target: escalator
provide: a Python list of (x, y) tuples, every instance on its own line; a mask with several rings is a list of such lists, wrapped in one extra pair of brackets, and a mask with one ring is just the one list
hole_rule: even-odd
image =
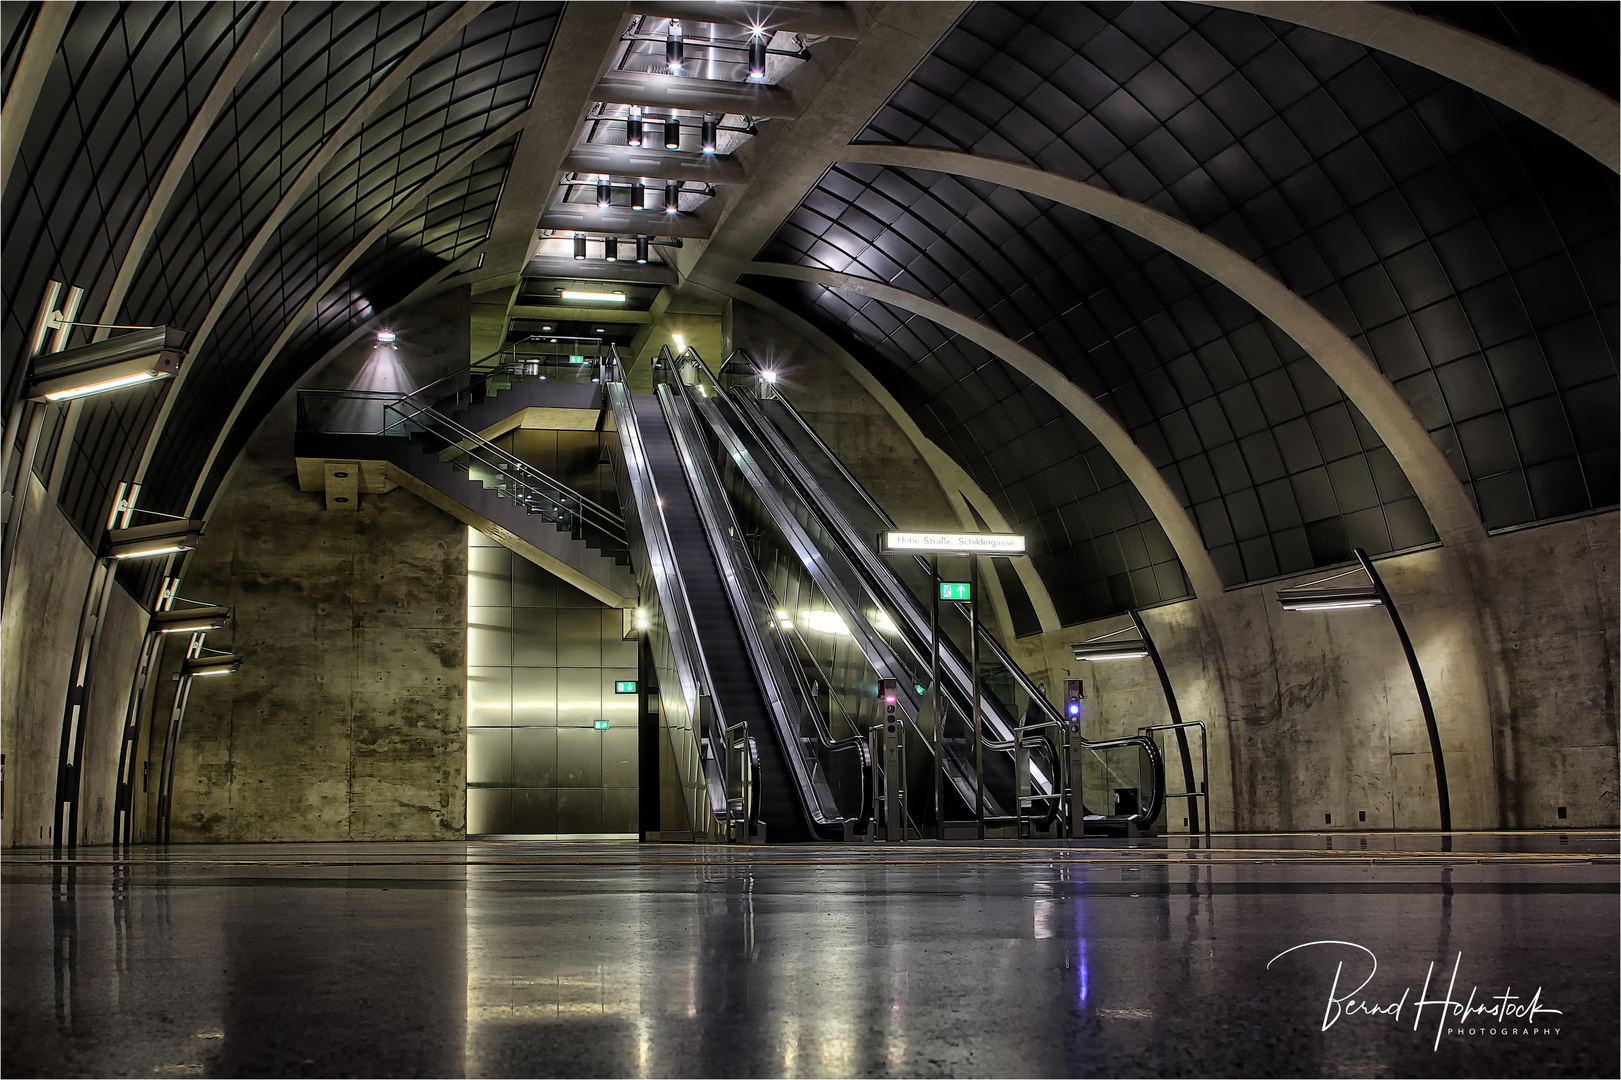
[(698, 445), (697, 424), (679, 389), (662, 384), (653, 395), (631, 395), (615, 362), (604, 381), (620, 449), (615, 457), (632, 535), (644, 603), (658, 608), (657, 632), (666, 637), (671, 666), (684, 668), (659, 681), (689, 684), (689, 697), (698, 703), (692, 730), (703, 749), (711, 806), (734, 837), (743, 831), (778, 843), (845, 838), (847, 823), (858, 823), (867, 807), (865, 743), (857, 739), (834, 740), (821, 726), (796, 665), (787, 662), (780, 630), (713, 468)]
[[(948, 818), (960, 813), (973, 783), (975, 752), (970, 720), (973, 702), (967, 618), (955, 620), (956, 641), (943, 634), (939, 696), (926, 692), (933, 574), (923, 558), (882, 558), (876, 551), (876, 535), (894, 527), (891, 520), (801, 417), (760, 378), (745, 354), (738, 353), (722, 368), (725, 390), (692, 356), (694, 377), (714, 386), (715, 404), (702, 410), (724, 455), (730, 454), (755, 491), (831, 600), (858, 593), (865, 602), (841, 605), (846, 620), (866, 615), (868, 627), (851, 624), (874, 666), (897, 680), (908, 707), (931, 731), (936, 706), (945, 715), (945, 778), (952, 797), (945, 800)], [(1163, 766), (1155, 743), (1144, 737), (1097, 741), (1083, 739), (982, 626), (977, 639), (982, 656), (980, 703), (985, 725), (984, 772), (987, 818), (1007, 820), (1032, 817), (1040, 827), (1062, 814), (1062, 831), (1116, 833), (1152, 823), (1164, 798)], [(1090, 777), (1095, 803), (1113, 802), (1111, 788), (1132, 787), (1138, 794), (1135, 812), (1104, 814), (1088, 812), (1079, 795), (1083, 775)], [(724, 377), (742, 367), (741, 378)]]

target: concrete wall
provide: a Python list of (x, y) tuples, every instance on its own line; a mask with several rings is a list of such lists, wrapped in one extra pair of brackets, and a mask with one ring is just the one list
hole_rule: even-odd
[(56, 797), (57, 769), (63, 715), (77, 633), (96, 559), (32, 475), (22, 505), (13, 509), (23, 514), (6, 602), (0, 618), (0, 737), (4, 755), (3, 840), (6, 847), (50, 845)]
[[(354, 511), (324, 511), (322, 494), (299, 492), (292, 449), (293, 399), (290, 394), (267, 419), (236, 463), (212, 512), (205, 540), (185, 569), (181, 594), (234, 607), (233, 623), (209, 636), (208, 645), (245, 653), (243, 668), (231, 677), (195, 681), (178, 745), (172, 835), (177, 842), (459, 839), (464, 834), (464, 688), (466, 555), (464, 526), (404, 490), (361, 496)], [(362, 339), (304, 381), (314, 386), (410, 389), (464, 366), (469, 360), (469, 301), (464, 291), (443, 295), (393, 319), (400, 343), (389, 353)], [(166, 685), (157, 710), (157, 731), (166, 723), (173, 685)], [(163, 751), (159, 737), (150, 750), (154, 771)]]
[[(1613, 512), (1493, 536), (1473, 549), (1432, 548), (1383, 559), (1376, 564), (1405, 620), (1432, 696), (1442, 737), (1455, 827), (1465, 829), (1617, 826), (1617, 515)], [(1143, 616), (1166, 662), (1184, 717), (1210, 725), (1213, 818), (1218, 830), (1434, 829), (1438, 816), (1429, 744), (1411, 677), (1388, 617), (1380, 608), (1316, 613), (1283, 612), (1275, 591), (1318, 574), (1147, 610)], [(1075, 663), (1068, 645), (1125, 624), (1116, 618), (1041, 636), (1052, 681), (1071, 675), (1085, 679), (1088, 734), (1131, 734), (1140, 726), (1167, 722), (1163, 697), (1149, 662)], [(1181, 762), (1173, 749), (1167, 756), (1170, 787), (1182, 790)], [(1172, 829), (1181, 828), (1182, 809), (1169, 815)]]

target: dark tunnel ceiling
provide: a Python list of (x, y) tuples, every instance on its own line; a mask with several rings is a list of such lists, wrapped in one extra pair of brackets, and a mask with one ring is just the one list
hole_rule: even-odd
[[(1159, 3), (1012, 5), (976, 4), (856, 141), (945, 148), (1039, 167), (1136, 199), (1205, 231), (1277, 276), (1374, 357), (1452, 463), (1492, 529), (1616, 503), (1616, 176), (1533, 123), (1427, 71), (1344, 40), (1238, 12)], [(1344, 560), (1349, 543), (1384, 551), (1434, 539), (1426, 518), (1388, 452), (1318, 368), (1241, 300), (1159, 249), (1082, 213), (997, 185), (915, 171), (848, 163), (830, 170), (760, 257), (880, 279), (981, 320), (1055, 364), (1125, 425), (1187, 507), (1228, 584)], [(865, 298), (762, 285), (869, 348), (884, 348), (889, 386), (903, 401), (932, 395), (902, 384), (937, 353), (903, 313), (876, 320)], [(1062, 469), (1038, 495), (975, 473), (1011, 517), (1053, 539), (1050, 508), (1067, 503)], [(1012, 405), (974, 408), (967, 435), (976, 444), (1036, 446), (1043, 434)]]
[[(1445, 454), (1491, 529), (1613, 506), (1617, 501), (1617, 176), (1527, 119), (1429, 71), (1341, 39), (1234, 10), (1144, 3), (974, 4), (856, 140), (949, 149), (1038, 167), (1146, 204), (1218, 239), (1301, 295), (1377, 362)], [(167, 392), (174, 397), (141, 504), (170, 512), (205, 505), (258, 422), (309, 367), (373, 317), (424, 284), (464, 270), (489, 234), (516, 145), (503, 126), (531, 102), (563, 5), (499, 2), (473, 13), (457, 4), (356, 2), (290, 4), (190, 160), (114, 321), (211, 329), (183, 385), (84, 401), (71, 442), (37, 471), (60, 477), (59, 502), (87, 539), (100, 530), (112, 488), (131, 475)], [(826, 174), (761, 256), (874, 277), (982, 320), (1054, 364), (1121, 422), (1187, 508), (1225, 581), (1236, 583), (1340, 561), (1351, 544), (1391, 551), (1432, 540), (1429, 522), (1385, 446), (1311, 359), (1229, 290), (1115, 226), (1005, 187), (914, 170), (845, 163)], [(4, 319), (8, 400), (20, 392), (22, 341), (47, 277), (85, 287), (84, 318), (101, 314), (146, 206), (200, 104), (263, 8), (257, 4), (75, 5), (4, 192)], [(1188, 594), (1181, 567), (1138, 494), (1078, 421), (986, 352), (919, 317), (850, 293), (756, 278), (750, 281), (841, 336), (1036, 541), (1038, 562), (1065, 621)], [(1616, 4), (1394, 4), (1502, 43), (1611, 95), (1617, 86)], [(358, 104), (448, 19), (468, 19), (374, 111)], [(0, 15), (8, 87), (38, 6), (10, 3)], [(334, 154), (296, 199), (284, 193), (324, 150)], [(351, 139), (332, 136), (357, 111), (368, 117)]]

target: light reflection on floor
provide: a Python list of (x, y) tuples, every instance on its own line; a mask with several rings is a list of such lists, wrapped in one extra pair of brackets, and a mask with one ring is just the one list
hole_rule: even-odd
[[(1461, 835), (1447, 851), (1432, 836), (1218, 837), (1208, 849), (1181, 839), (1130, 846), (715, 848), (621, 844), (280, 845), (85, 852), (71, 864), (16, 851), (3, 861), (5, 1075), (930, 1075), (1616, 1075), (1616, 834)], [(1320, 939), (1358, 941), (1379, 953), (1378, 990), (1392, 997), (1462, 951), (1465, 980), (1489, 993), (1542, 985), (1543, 1002), (1562, 1009), (1559, 1036), (1443, 1037), (1364, 1015), (1321, 1030), (1325, 994), (1339, 953), (1266, 962), (1291, 945)]]

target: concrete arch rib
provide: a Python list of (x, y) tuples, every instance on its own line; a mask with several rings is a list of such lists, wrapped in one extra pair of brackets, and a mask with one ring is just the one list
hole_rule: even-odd
[(1466, 86), (1518, 112), (1575, 145), (1613, 171), (1621, 171), (1621, 128), (1618, 124), (1617, 103), (1581, 81), (1539, 63), (1514, 50), (1443, 23), (1382, 4), (1363, 2), (1322, 2), (1318, 0), (1237, 0), (1198, 0), (1209, 6), (1241, 11), (1310, 28), (1393, 55)]
[(1323, 368), (1374, 428), (1403, 469), (1443, 543), (1454, 544), (1482, 539), (1486, 532), (1475, 507), (1438, 446), (1374, 362), (1320, 312), (1250, 260), (1189, 225), (1149, 207), (1094, 186), (1033, 168), (956, 152), (883, 145), (851, 145), (843, 160), (956, 174), (1022, 190), (1077, 209), (1122, 228), (1169, 251), (1221, 283), (1281, 328)]
[(928, 318), (985, 348), (1049, 394), (1091, 432), (1135, 486), (1159, 522), (1182, 563), (1196, 596), (1203, 598), (1220, 595), (1225, 587), (1194, 523), (1167, 483), (1129, 434), (1097, 402), (1041, 357), (996, 331), (948, 307), (893, 286), (852, 275), (808, 267), (755, 262), (744, 272), (793, 279), (858, 293)]
[[(868, 370), (847, 353), (843, 347), (809, 321), (774, 300), (736, 283), (721, 288), (721, 292), (766, 314), (832, 357), (879, 405), (896, 424), (929, 468), (965, 531), (977, 531), (978, 526), (972, 513), (976, 512), (996, 531), (1013, 531), (1011, 525), (981, 487), (953, 457), (926, 436), (900, 404)], [(1022, 556), (1010, 560), (1030, 600), (1043, 633), (1059, 630), (1062, 624), (1043, 580), (1028, 557)], [(1013, 625), (997, 575), (986, 568), (985, 580), (1002, 626)]]

